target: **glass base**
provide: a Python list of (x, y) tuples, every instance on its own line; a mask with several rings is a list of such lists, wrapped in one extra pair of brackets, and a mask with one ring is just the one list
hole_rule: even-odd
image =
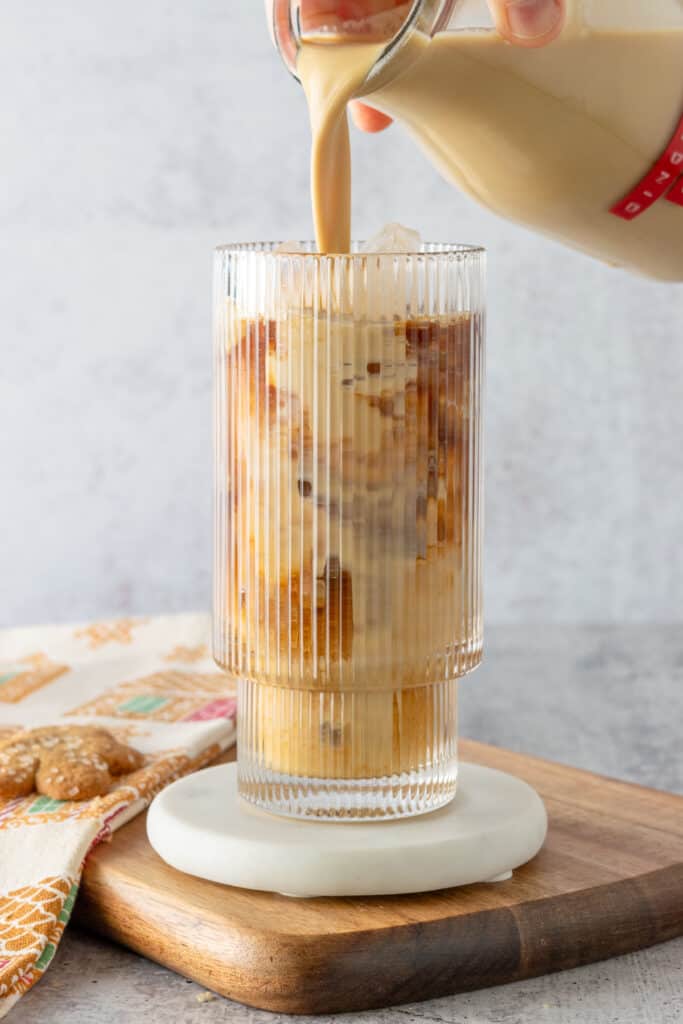
[(286, 816), (342, 821), (403, 818), (431, 812), (449, 803), (455, 797), (457, 778), (457, 680), (393, 691), (355, 692), (295, 690), (243, 680), (239, 682), (238, 751), (238, 787), (241, 798), (267, 811)]
[(254, 774), (240, 759), (238, 770), (240, 796), (249, 802), (272, 813), (290, 817), (352, 822), (365, 820), (407, 818), (431, 812), (448, 804), (455, 797), (457, 785), (457, 760), (432, 768), (382, 779), (336, 779), (307, 778), (271, 773)]

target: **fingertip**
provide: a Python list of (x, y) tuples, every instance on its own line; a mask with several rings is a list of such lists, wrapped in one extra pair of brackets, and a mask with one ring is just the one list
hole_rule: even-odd
[(392, 119), (386, 115), (363, 103), (355, 100), (350, 106), (352, 119), (357, 127), (362, 131), (368, 133), (377, 133), (383, 131), (392, 123)]
[(517, 46), (532, 48), (541, 47), (551, 42), (561, 34), (565, 23), (565, 5), (563, 0), (496, 0), (494, 9), (497, 27), (501, 35), (509, 42)]

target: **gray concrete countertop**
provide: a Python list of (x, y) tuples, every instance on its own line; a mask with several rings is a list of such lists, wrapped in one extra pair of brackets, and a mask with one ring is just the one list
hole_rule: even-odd
[[(471, 737), (647, 785), (683, 793), (683, 627), (564, 627), (489, 628), (486, 663), (476, 676), (462, 684), (462, 733)], [(572, 971), (497, 988), (376, 1012), (334, 1017), (335, 1024), (358, 1019), (377, 1022), (426, 1021), (460, 1024), (518, 1024), (528, 1021), (556, 1024), (679, 1024), (683, 1021), (683, 939), (632, 955)], [(174, 1024), (213, 1024), (217, 1022), (268, 1024), (281, 1016), (253, 1010), (223, 999), (204, 997), (202, 988), (135, 955), (71, 928), (46, 976), (12, 1011), (9, 1019), (22, 1024), (138, 1024), (144, 1020)]]

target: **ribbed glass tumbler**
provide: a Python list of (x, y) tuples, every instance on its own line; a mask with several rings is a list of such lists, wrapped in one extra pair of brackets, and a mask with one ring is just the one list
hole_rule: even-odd
[(311, 245), (291, 253), (256, 243), (217, 250), (215, 284), (216, 476), (214, 654), (219, 664), (239, 678), (238, 733), (239, 791), (245, 799), (278, 814), (346, 820), (408, 816), (434, 810), (454, 797), (457, 775), (456, 680), (480, 663), (482, 643), (481, 592), (482, 487), (481, 452), (485, 253), (477, 247), (426, 245), (417, 253), (316, 256)]

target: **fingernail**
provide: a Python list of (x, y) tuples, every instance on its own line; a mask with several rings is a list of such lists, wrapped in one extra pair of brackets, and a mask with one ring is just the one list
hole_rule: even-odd
[(509, 26), (511, 33), (519, 39), (530, 40), (548, 35), (557, 28), (562, 17), (562, 9), (557, 0), (507, 0), (506, 12)]

